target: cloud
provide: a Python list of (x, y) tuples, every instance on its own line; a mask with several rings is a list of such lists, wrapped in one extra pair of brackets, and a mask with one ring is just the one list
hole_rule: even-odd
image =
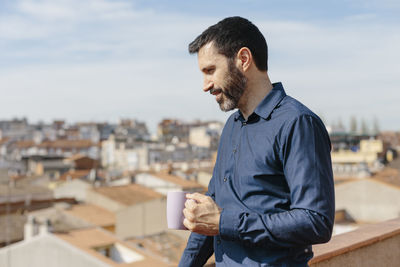
[(345, 118), (354, 115), (360, 118), (369, 118), (378, 117), (384, 127), (390, 129), (398, 129), (400, 125), (396, 114), (400, 111), (398, 107), (400, 96), (398, 89), (400, 82), (400, 66), (399, 55), (400, 35), (397, 24), (379, 23), (372, 21), (362, 24), (357, 22), (351, 23), (349, 21), (326, 24), (283, 21), (265, 21), (261, 27), (269, 42), (270, 48), (270, 75), (274, 81), (281, 80), (286, 84), (288, 93), (301, 100), (315, 111), (322, 114), (331, 122), (336, 120), (340, 117)]
[[(50, 119), (54, 117), (65, 117), (69, 119), (115, 119), (119, 116), (136, 116), (156, 122), (166, 116), (190, 118), (217, 118), (224, 120), (227, 115), (219, 111), (214, 98), (201, 92), (201, 76), (197, 69), (196, 58), (187, 54), (187, 44), (208, 26), (216, 22), (218, 18), (195, 14), (173, 13), (138, 6), (136, 2), (96, 0), (78, 1), (22, 0), (13, 2), (9, 12), (0, 16), (0, 75), (1, 92), (3, 96), (0, 100), (0, 114), (12, 116), (23, 114), (35, 119)], [(400, 74), (399, 58), (400, 36), (397, 23), (379, 21), (376, 13), (358, 12), (337, 20), (321, 21), (257, 19), (253, 21), (265, 35), (270, 49), (270, 74), (273, 81), (282, 81), (288, 92), (331, 121), (353, 115), (369, 117), (376, 116), (385, 123), (386, 128), (398, 127), (394, 112), (398, 110)]]
[(17, 6), (18, 11), (25, 16), (29, 16), (38, 20), (45, 21), (69, 21), (74, 20), (75, 22), (107, 20), (114, 19), (121, 20), (142, 17), (145, 12), (136, 13), (133, 5), (131, 2), (123, 1), (88, 0), (83, 1), (75, 0), (58, 0), (54, 1), (48, 0), (20, 0)]
[(96, 59), (114, 58), (119, 57), (123, 59), (150, 56), (157, 57), (165, 55), (166, 51), (170, 53), (182, 51), (181, 46), (185, 46), (193, 34), (193, 29), (202, 29), (205, 19), (197, 20), (189, 16), (169, 14), (159, 14), (149, 9), (138, 9), (131, 2), (121, 1), (90, 0), (84, 1), (73, 0), (69, 1), (56, 1), (42, 0), (38, 1), (26, 0), (16, 1), (11, 13), (0, 18), (0, 48), (9, 52), (0, 56), (0, 61), (11, 61), (14, 57), (30, 59), (40, 63), (48, 61), (52, 62), (89, 61)]

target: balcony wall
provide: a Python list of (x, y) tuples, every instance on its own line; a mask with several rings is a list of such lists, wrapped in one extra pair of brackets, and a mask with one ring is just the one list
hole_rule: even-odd
[(342, 267), (351, 266), (370, 267), (383, 266), (387, 267), (394, 266), (400, 266), (400, 218), (395, 219), (375, 224), (364, 226), (354, 231), (334, 236), (329, 243), (313, 246), (314, 254), (314, 258), (309, 263), (311, 267)]

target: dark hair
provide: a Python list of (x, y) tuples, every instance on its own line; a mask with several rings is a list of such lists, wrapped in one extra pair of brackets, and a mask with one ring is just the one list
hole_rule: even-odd
[(237, 52), (243, 47), (249, 48), (251, 52), (257, 67), (260, 71), (268, 70), (268, 49), (266, 41), (264, 37), (256, 26), (248, 20), (241, 17), (236, 16), (226, 18), (208, 28), (192, 42), (189, 45), (189, 54), (197, 53), (205, 45), (210, 42), (213, 42), (220, 54), (224, 55), (229, 59), (233, 59)]

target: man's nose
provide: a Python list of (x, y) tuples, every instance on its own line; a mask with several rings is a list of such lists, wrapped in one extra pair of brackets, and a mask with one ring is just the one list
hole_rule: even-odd
[(213, 82), (209, 80), (206, 79), (204, 80), (203, 91), (206, 92), (213, 88), (214, 86)]

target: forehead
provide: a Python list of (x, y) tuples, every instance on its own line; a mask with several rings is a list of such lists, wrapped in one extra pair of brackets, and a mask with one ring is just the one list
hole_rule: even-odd
[(226, 63), (227, 59), (224, 55), (220, 54), (215, 46), (212, 42), (205, 44), (202, 48), (199, 49), (198, 56), (198, 62), (200, 69), (207, 67), (207, 66), (221, 64)]

